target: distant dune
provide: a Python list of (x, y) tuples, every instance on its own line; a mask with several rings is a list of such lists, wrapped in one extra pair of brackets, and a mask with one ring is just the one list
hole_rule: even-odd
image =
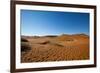
[(63, 35), (54, 35), (38, 36), (21, 36), (21, 62), (25, 63), (28, 62), (40, 62), (55, 61), (63, 61), (78, 60), (85, 60), (89, 59), (89, 36), (85, 34), (75, 34), (71, 35), (65, 34), (61, 34)]

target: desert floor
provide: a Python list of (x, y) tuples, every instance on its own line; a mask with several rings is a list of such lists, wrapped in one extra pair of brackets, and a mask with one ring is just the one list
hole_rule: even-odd
[(22, 63), (31, 62), (41, 62), (56, 61), (63, 61), (78, 60), (85, 60), (89, 59), (89, 36), (84, 34), (76, 34), (72, 35), (62, 34), (64, 35), (54, 36), (22, 36), (21, 39), (21, 61)]

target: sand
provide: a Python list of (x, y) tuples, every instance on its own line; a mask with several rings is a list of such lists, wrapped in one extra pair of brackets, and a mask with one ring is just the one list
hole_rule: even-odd
[(79, 60), (85, 60), (89, 59), (89, 36), (84, 34), (76, 34), (72, 35), (62, 34), (64, 35), (59, 35), (55, 36), (51, 35), (47, 36), (21, 36), (21, 40), (22, 38), (21, 42), (22, 46), (21, 44), (21, 61), (22, 63), (33, 62), (42, 62), (57, 61), (64, 61)]

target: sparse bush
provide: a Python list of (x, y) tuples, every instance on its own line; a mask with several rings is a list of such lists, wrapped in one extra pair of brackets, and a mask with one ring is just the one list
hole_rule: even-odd
[(31, 50), (31, 48), (29, 44), (30, 43), (22, 42), (21, 45), (21, 52), (25, 52), (29, 50)]
[(21, 38), (21, 42), (28, 42), (28, 40), (24, 38)]

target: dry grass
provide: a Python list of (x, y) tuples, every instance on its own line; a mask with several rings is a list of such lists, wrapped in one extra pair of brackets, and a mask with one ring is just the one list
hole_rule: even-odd
[(53, 37), (43, 37), (33, 38), (35, 37), (31, 38), (27, 38), (28, 42), (27, 43), (31, 45), (28, 45), (32, 47), (31, 48), (29, 51), (21, 51), (21, 62), (39, 62), (54, 61), (62, 61), (67, 60), (65, 61), (70, 60), (84, 60), (89, 59), (89, 37), (84, 35), (85, 36), (81, 35), (83, 36), (77, 35), (61, 35), (63, 36)]

